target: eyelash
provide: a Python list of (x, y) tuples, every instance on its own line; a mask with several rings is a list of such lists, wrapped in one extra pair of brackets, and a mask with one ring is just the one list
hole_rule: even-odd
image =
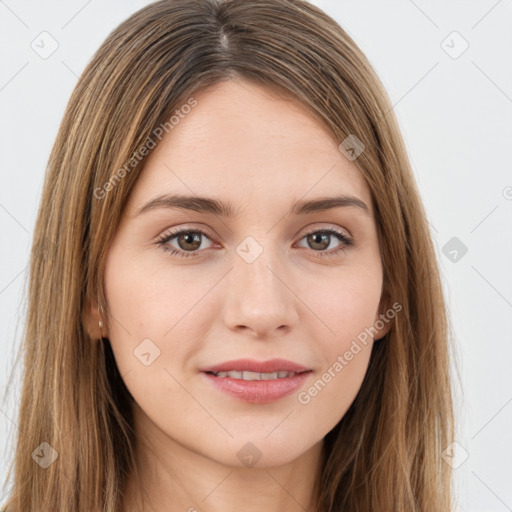
[[(301, 240), (309, 235), (317, 233), (321, 233), (334, 236), (342, 243), (338, 248), (330, 251), (312, 251), (318, 254), (319, 257), (333, 257), (337, 256), (341, 253), (347, 251), (354, 243), (353, 239), (347, 236), (344, 232), (340, 231), (335, 228), (330, 228), (326, 229), (317, 229), (304, 234)], [(156, 243), (161, 246), (162, 250), (171, 254), (186, 258), (198, 256), (198, 251), (194, 252), (187, 252), (171, 248), (167, 244), (170, 240), (183, 233), (198, 233), (210, 239), (210, 237), (203, 230), (195, 229), (180, 228), (172, 232), (165, 234), (158, 239)]]

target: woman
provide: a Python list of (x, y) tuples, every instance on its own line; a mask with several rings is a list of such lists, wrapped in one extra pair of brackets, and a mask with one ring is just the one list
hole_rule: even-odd
[(425, 215), (390, 101), (365, 56), (339, 25), (319, 9), (301, 0), (162, 0), (139, 10), (110, 34), (83, 73), (68, 104), (50, 159), (34, 236), (25, 345), (25, 373), (9, 512), (42, 510), (131, 512), (141, 510), (262, 510), (443, 512), (451, 509), (450, 469), (441, 456), (453, 439), (447, 320), (437, 264)]

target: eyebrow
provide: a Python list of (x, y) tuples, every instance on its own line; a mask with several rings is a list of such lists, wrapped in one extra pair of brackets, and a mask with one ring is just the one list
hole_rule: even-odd
[[(192, 195), (170, 194), (165, 194), (157, 196), (149, 201), (136, 211), (135, 216), (138, 216), (144, 213), (158, 208), (181, 209), (193, 211), (200, 213), (207, 213), (222, 217), (231, 218), (235, 218), (239, 210), (230, 202), (225, 203), (215, 198), (203, 197)], [(342, 207), (356, 207), (363, 211), (367, 216), (370, 213), (367, 204), (357, 197), (348, 195), (341, 195), (334, 197), (324, 197), (311, 200), (304, 200), (294, 203), (288, 213), (288, 215), (298, 215), (319, 212)]]

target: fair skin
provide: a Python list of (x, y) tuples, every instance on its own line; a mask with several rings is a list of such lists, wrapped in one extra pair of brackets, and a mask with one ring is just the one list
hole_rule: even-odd
[[(339, 422), (356, 396), (366, 372), (373, 342), (386, 334), (380, 331), (308, 404), (298, 401), (299, 392), (307, 391), (350, 346), (360, 332), (374, 324), (381, 314), (382, 268), (370, 190), (356, 166), (341, 153), (327, 128), (299, 102), (274, 96), (276, 91), (241, 80), (230, 80), (194, 96), (199, 103), (152, 150), (130, 196), (105, 262), (105, 290), (111, 316), (103, 320), (121, 375), (135, 401), (134, 410), (138, 465), (145, 493), (131, 477), (122, 512), (149, 511), (282, 511), (313, 511), (315, 501), (314, 484), (321, 467), (323, 437)], [(270, 403), (251, 403), (228, 395), (212, 386), (199, 370), (205, 366), (239, 358), (265, 360), (282, 357), (312, 369), (302, 387), (290, 395)], [(233, 217), (161, 206), (136, 214), (152, 198), (169, 193), (212, 197), (234, 206), (237, 211)], [(354, 196), (367, 205), (368, 211), (354, 205), (287, 215), (294, 202), (343, 195)], [(166, 252), (157, 240), (177, 228), (185, 228), (200, 238), (177, 236), (167, 241), (165, 247), (189, 254), (188, 258)], [(160, 355), (147, 366), (133, 353), (146, 338), (145, 353)], [(336, 229), (353, 240), (353, 244), (335, 254), (345, 243), (333, 235), (320, 236), (328, 229)], [(236, 252), (240, 245), (252, 251), (261, 246), (262, 253), (250, 263)], [(236, 454), (247, 444), (258, 462), (250, 467)], [(250, 235), (258, 246), (241, 244)]]

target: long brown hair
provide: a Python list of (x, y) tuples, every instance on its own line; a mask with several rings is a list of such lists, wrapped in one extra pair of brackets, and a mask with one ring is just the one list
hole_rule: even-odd
[[(14, 472), (13, 487), (8, 505), (14, 512), (118, 510), (127, 476), (135, 470), (132, 400), (116, 367), (109, 343), (91, 339), (84, 323), (84, 311), (92, 299), (108, 310), (103, 287), (104, 259), (128, 197), (145, 161), (141, 150), (181, 105), (187, 104), (194, 93), (233, 77), (241, 77), (291, 93), (329, 126), (339, 144), (352, 134), (364, 143), (364, 150), (354, 161), (370, 187), (375, 210), (384, 273), (383, 298), (403, 306), (385, 337), (374, 345), (370, 364), (359, 394), (343, 418), (325, 438), (317, 512), (445, 512), (452, 508), (450, 467), (441, 456), (453, 438), (452, 396), (449, 369), (449, 328), (436, 257), (426, 217), (390, 101), (378, 77), (357, 45), (331, 17), (304, 0), (162, 0), (144, 7), (118, 26), (105, 40), (83, 72), (68, 103), (49, 161), (35, 230), (30, 265), (27, 320), (24, 336), (24, 374), (16, 454), (8, 474)], [(33, 450), (49, 450), (46, 442), (59, 457), (45, 469), (34, 462)]]

